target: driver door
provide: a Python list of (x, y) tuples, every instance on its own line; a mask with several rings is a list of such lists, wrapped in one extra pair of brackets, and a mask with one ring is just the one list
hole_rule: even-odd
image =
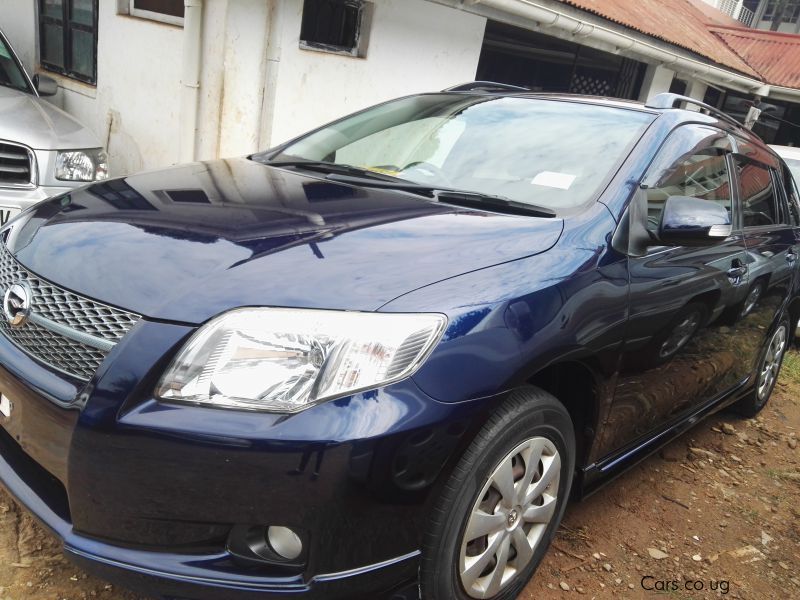
[(733, 183), (732, 142), (726, 133), (708, 126), (686, 125), (675, 130), (666, 141), (642, 182), (642, 192), (647, 204), (647, 228), (654, 235), (658, 231), (666, 198), (673, 196), (688, 196), (717, 203), (727, 209), (733, 232), (726, 240), (699, 247), (653, 246), (642, 257), (629, 257), (629, 313), (620, 375), (605, 431), (605, 445), (609, 452), (641, 443), (696, 410), (702, 405), (726, 393), (746, 379), (751, 362), (741, 355), (756, 350), (740, 345), (738, 330), (748, 286), (747, 254), (738, 218), (737, 197)]

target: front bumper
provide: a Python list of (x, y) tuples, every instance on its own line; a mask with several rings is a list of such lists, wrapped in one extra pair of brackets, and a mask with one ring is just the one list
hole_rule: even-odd
[[(67, 555), (93, 572), (142, 592), (166, 598), (260, 598), (285, 594), (330, 598), (402, 598), (397, 589), (407, 588), (414, 598), (421, 535), (436, 486), (495, 402), (487, 400), (451, 405), (430, 399), (410, 380), (375, 391), (325, 403), (291, 416), (161, 404), (149, 397), (164, 366), (193, 330), (187, 327), (141, 321), (112, 351), (91, 383), (82, 388), (47, 370), (0, 335), (0, 388), (17, 406), (0, 433), (0, 479), (14, 496), (62, 540)], [(292, 572), (269, 565), (242, 564), (228, 549), (228, 536), (235, 525), (282, 525), (303, 532), (308, 554), (303, 567)]]
[(299, 575), (292, 577), (274, 577), (230, 571), (231, 557), (224, 551), (207, 554), (150, 551), (118, 546), (78, 534), (70, 523), (56, 482), (28, 457), (5, 432), (0, 431), (0, 478), (10, 493), (39, 519), (48, 529), (62, 540), (66, 555), (86, 569), (100, 576), (134, 589), (168, 598), (173, 597), (207, 599), (232, 598), (241, 599), (258, 598), (278, 594), (299, 594), (311, 598), (343, 598), (392, 596), (397, 598), (414, 597), (418, 552), (411, 552), (403, 556), (343, 572), (317, 575), (308, 580)]

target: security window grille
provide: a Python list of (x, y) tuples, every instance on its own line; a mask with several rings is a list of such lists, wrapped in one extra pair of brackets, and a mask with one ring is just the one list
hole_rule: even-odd
[(98, 0), (40, 0), (39, 12), (41, 64), (45, 69), (92, 84), (96, 84), (97, 24)]
[(304, 0), (300, 39), (300, 45), (304, 48), (359, 56), (363, 55), (363, 37), (364, 17), (366, 10), (366, 3), (361, 0)]
[(184, 0), (129, 0), (128, 13), (133, 16), (151, 19), (177, 25), (182, 25), (184, 16)]

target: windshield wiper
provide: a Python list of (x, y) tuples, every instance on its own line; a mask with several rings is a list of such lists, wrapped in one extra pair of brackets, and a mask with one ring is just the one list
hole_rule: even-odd
[(368, 169), (345, 164), (326, 161), (300, 160), (288, 160), (286, 161), (271, 161), (262, 163), (269, 166), (280, 167), (292, 167), (303, 168), (324, 173), (348, 175), (358, 177), (374, 179), (379, 181), (398, 182), (403, 182), (400, 179)]
[(505, 197), (477, 192), (443, 189), (434, 191), (436, 200), (443, 203), (469, 207), (485, 208), (489, 207), (513, 214), (530, 215), (548, 218), (556, 217), (557, 213), (551, 209), (544, 207), (510, 199)]
[(523, 202), (500, 196), (471, 191), (452, 189), (411, 182), (395, 178), (383, 180), (377, 180), (356, 176), (332, 173), (325, 178), (337, 182), (386, 189), (392, 189), (416, 193), (446, 204), (484, 209), (488, 207), (504, 212), (513, 214), (530, 215), (548, 218), (556, 217), (557, 213), (551, 209)]

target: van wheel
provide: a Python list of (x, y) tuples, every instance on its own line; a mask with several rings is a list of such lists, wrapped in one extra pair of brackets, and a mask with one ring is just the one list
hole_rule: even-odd
[(493, 414), (466, 451), (447, 482), (431, 516), (423, 545), (420, 575), (422, 598), (426, 600), (513, 599), (520, 593), (541, 561), (562, 518), (570, 491), (575, 463), (575, 441), (572, 421), (564, 406), (549, 393), (534, 387), (524, 387), (513, 392), (505, 403)]
[(784, 317), (776, 328), (763, 352), (758, 365), (755, 388), (745, 397), (734, 404), (732, 408), (741, 415), (748, 418), (755, 416), (765, 407), (773, 391), (779, 375), (783, 360), (790, 338), (790, 323), (788, 318)]

